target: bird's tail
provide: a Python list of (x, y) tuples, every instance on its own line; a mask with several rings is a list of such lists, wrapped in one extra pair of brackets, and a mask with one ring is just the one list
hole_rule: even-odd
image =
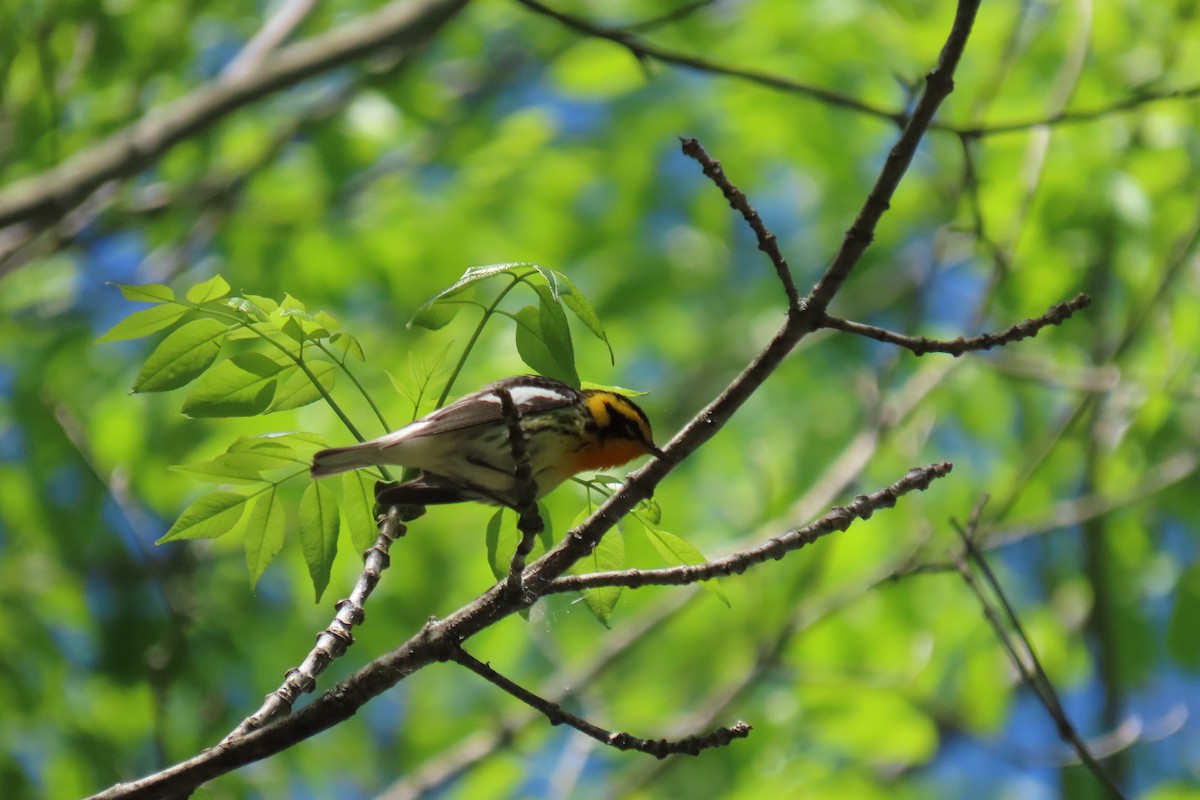
[(361, 444), (322, 450), (314, 454), (310, 470), (312, 478), (319, 478), (365, 467), (375, 466), (381, 463), (381, 445), (377, 442), (367, 442)]

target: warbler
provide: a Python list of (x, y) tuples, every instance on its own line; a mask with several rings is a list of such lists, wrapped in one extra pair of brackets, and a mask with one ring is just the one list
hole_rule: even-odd
[(518, 490), (509, 432), (497, 390), (507, 390), (519, 415), (520, 424), (527, 437), (527, 451), (538, 498), (581, 471), (619, 466), (645, 454), (667, 458), (653, 441), (650, 423), (643, 411), (626, 396), (602, 389), (576, 389), (565, 383), (540, 376), (528, 375), (501, 380), (380, 438), (355, 445), (319, 451), (314, 455), (310, 473), (316, 478), (376, 465), (392, 465), (420, 469), (421, 475), (404, 483), (379, 483), (375, 496), (380, 505), (430, 505), (472, 500), (513, 507), (516, 503)]

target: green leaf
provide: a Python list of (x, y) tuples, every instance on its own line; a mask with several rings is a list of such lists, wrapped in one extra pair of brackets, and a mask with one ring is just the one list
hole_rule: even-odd
[[(607, 532), (593, 551), (575, 564), (570, 570), (577, 574), (618, 570), (624, 569), (626, 560), (623, 534), (617, 527)], [(581, 596), (587, 608), (600, 623), (607, 627), (613, 611), (624, 588), (623, 587), (600, 587), (581, 591)], [(575, 528), (587, 519), (595, 510), (596, 506), (590, 503), (574, 518), (569, 528)]]
[[(298, 366), (293, 365), (280, 374), (273, 401), (267, 411), (270, 413), (298, 408), (322, 399), (321, 391)], [(324, 361), (314, 361), (306, 364), (319, 384), (328, 392), (334, 388), (336, 368), (334, 364)]]
[(229, 294), (230, 286), (219, 274), (206, 281), (191, 287), (186, 294), (187, 300), (195, 304), (199, 304), (220, 299)]
[(526, 306), (518, 311), (514, 316), (517, 325), (515, 333), (515, 342), (518, 353), (524, 363), (539, 374), (563, 381), (574, 386), (579, 384), (578, 376), (574, 369), (573, 358), (568, 365), (561, 364), (543, 337), (542, 312), (533, 306)]
[(548, 352), (558, 367), (558, 375), (553, 376), (575, 387), (579, 386), (580, 382), (576, 370), (573, 344), (566, 315), (555, 292), (549, 286), (536, 286), (536, 290), (539, 296), (539, 321), (542, 337)]
[(159, 303), (173, 301), (175, 297), (173, 290), (169, 287), (163, 284), (130, 285), (112, 284), (119, 289), (125, 299), (130, 301)]
[(304, 303), (289, 293), (285, 293), (283, 301), (279, 305), (279, 311), (291, 314), (300, 314), (306, 319), (311, 318), (308, 314)]
[(311, 482), (301, 498), (299, 510), (299, 532), (302, 551), (314, 586), (315, 602), (319, 601), (328, 584), (333, 561), (336, 555), (339, 520), (336, 499), (332, 491), (319, 482)]
[(580, 388), (585, 389), (596, 389), (613, 392), (631, 398), (647, 396), (650, 392), (635, 390), (620, 386), (603, 384), (587, 381), (583, 381)]
[(260, 309), (264, 316), (268, 316), (278, 308), (280, 304), (273, 299), (268, 297), (246, 293), (243, 297), (259, 309)]
[(277, 334), (278, 330), (271, 322), (253, 322), (246, 326), (241, 326), (233, 327), (227, 335), (227, 339), (231, 341), (237, 340), (254, 339), (270, 339), (272, 335)]
[(158, 540), (158, 544), (177, 539), (215, 538), (231, 531), (241, 518), (246, 508), (249, 497), (231, 492), (221, 491), (203, 495), (187, 507), (165, 535)]
[(140, 338), (172, 325), (189, 311), (188, 307), (172, 304), (164, 304), (133, 312), (116, 324), (95, 341), (101, 343)]
[(558, 272), (553, 272), (558, 281), (558, 295), (561, 301), (588, 329), (592, 334), (606, 345), (610, 355), (610, 361), (615, 365), (615, 355), (611, 344), (593, 306), (566, 276)]
[(326, 446), (325, 438), (321, 434), (299, 431), (267, 433), (255, 436), (241, 436), (226, 449), (230, 453), (249, 453), (277, 457), (280, 461), (297, 459), (296, 447), (307, 450), (319, 449)]
[(419, 326), (433, 331), (443, 327), (452, 320), (461, 306), (457, 303), (444, 302), (479, 282), (500, 274), (519, 275), (535, 266), (526, 262), (510, 263), (472, 267), (467, 269), (458, 281), (436, 295), (417, 309), (407, 327)]
[(1197, 620), (1200, 620), (1200, 562), (1191, 565), (1180, 577), (1176, 586), (1175, 603), (1166, 633), (1167, 649), (1172, 658), (1179, 664), (1187, 669), (1195, 671), (1200, 667), (1200, 637), (1196, 632)]
[(347, 356), (352, 356), (359, 361), (365, 361), (365, 355), (361, 345), (355, 337), (349, 334), (341, 332), (333, 334), (330, 338), (330, 350), (337, 356), (339, 363), (345, 363)]
[(201, 379), (185, 398), (182, 408), (183, 413), (192, 417), (220, 417), (251, 416), (264, 412), (270, 404), (276, 388), (276, 377), (283, 367), (280, 363), (260, 353), (244, 353), (225, 360)]
[(217, 320), (205, 318), (188, 322), (169, 334), (154, 350), (143, 365), (134, 383), (133, 392), (155, 392), (175, 389), (187, 384), (203, 373), (217, 357), (227, 327)]
[(517, 528), (517, 515), (511, 511), (503, 508), (496, 511), (489, 520), (485, 530), (485, 537), (488, 563), (496, 580), (502, 580), (507, 577), (511, 564), (511, 560), (520, 539), (520, 534)]
[(274, 486), (265, 493), (259, 496), (251, 508), (244, 534), (244, 544), (247, 567), (250, 573), (253, 587), (282, 547), (285, 533), (285, 513)]
[(277, 311), (271, 315), (271, 321), (276, 327), (280, 331), (285, 335), (296, 342), (301, 343), (305, 340), (305, 334), (299, 316), (295, 313), (290, 313), (282, 311)]
[[(577, 563), (583, 573), (618, 570), (625, 569), (625, 550), (623, 534), (617, 529), (613, 528), (607, 532), (593, 551)], [(607, 628), (614, 609), (623, 591), (623, 587), (615, 586), (608, 586), (582, 590), (581, 594), (587, 607), (600, 623)], [(582, 519), (589, 515), (583, 514)]]
[(223, 455), (209, 461), (178, 465), (171, 465), (170, 470), (186, 473), (196, 480), (212, 483), (236, 483), (240, 484), (262, 482), (266, 480), (258, 469), (230, 462), (228, 455)]
[(343, 472), (342, 485), (342, 505), (352, 543), (359, 552), (364, 552), (373, 545), (379, 533), (377, 525), (373, 516), (374, 501), (373, 481), (369, 480), (359, 471)]
[(308, 460), (300, 457), (292, 447), (282, 443), (269, 443), (263, 442), (249, 448), (232, 450), (226, 454), (225, 458), (230, 466), (242, 469), (269, 470), (294, 467), (307, 464)]
[(406, 325), (407, 328), (419, 327), (432, 331), (439, 330), (451, 322), (462, 305), (455, 303), (443, 303), (431, 301), (416, 310), (413, 316)]
[(316, 313), (313, 317), (314, 322), (326, 330), (331, 333), (340, 329), (341, 325), (339, 321), (334, 317), (326, 312), (322, 311)]
[[(649, 525), (644, 525), (648, 538), (668, 566), (677, 566), (682, 565), (693, 566), (708, 562), (699, 550), (679, 537), (668, 532), (655, 529)], [(701, 586), (727, 606), (732, 607), (727, 596), (715, 578), (699, 582)]]

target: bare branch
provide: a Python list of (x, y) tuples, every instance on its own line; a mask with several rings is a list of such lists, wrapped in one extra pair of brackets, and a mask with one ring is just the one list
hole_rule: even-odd
[[(980, 602), (985, 616), (993, 628), (1023, 680), (1039, 699), (1055, 723), (1060, 738), (1071, 746), (1082, 762), (1113, 797), (1124, 800), (1125, 795), (1089, 750), (1086, 744), (1078, 734), (1062, 706), (1057, 693), (1039, 661), (1035, 651), (1001, 585), (973, 540), (977, 533), (979, 519), (986, 497), (975, 508), (966, 530), (954, 522), (953, 526), (964, 545), (964, 554), (958, 560), (959, 573)], [(1016, 642), (1010, 635), (999, 615), (970, 570), (970, 561), (978, 565), (989, 587), (999, 601), (1009, 625), (1015, 632), (1021, 648), (1017, 649)]]
[(847, 231), (842, 244), (825, 273), (809, 294), (807, 302), (815, 314), (823, 315), (834, 295), (844, 282), (874, 238), (875, 227), (889, 206), (891, 198), (910, 164), (917, 147), (940, 105), (953, 89), (953, 74), (961, 58), (978, 10), (979, 0), (959, 0), (952, 28), (935, 67), (927, 75), (925, 89), (906, 122), (858, 216)]
[(903, 113), (887, 111), (843, 94), (769, 73), (717, 64), (698, 57), (654, 45), (631, 34), (628, 29), (614, 29), (602, 27), (583, 19), (551, 8), (536, 0), (517, 0), (517, 2), (533, 11), (556, 20), (565, 26), (579, 33), (613, 42), (625, 48), (640, 61), (654, 60), (707, 73), (737, 78), (765, 87), (815, 99), (830, 105), (855, 111), (899, 125), (903, 125), (905, 118)]
[(987, 333), (972, 337), (961, 337), (951, 340), (935, 340), (924, 337), (914, 337), (896, 333), (887, 330), (826, 315), (822, 321), (821, 326), (904, 347), (918, 356), (933, 352), (950, 354), (957, 357), (967, 352), (985, 350), (1034, 337), (1044, 328), (1061, 324), (1080, 310), (1088, 307), (1092, 302), (1087, 294), (1079, 294), (1073, 299), (1054, 306), (1039, 317), (1027, 319), (999, 333)]
[(1022, 132), (1041, 127), (1085, 123), (1141, 108), (1146, 105), (1174, 99), (1192, 99), (1200, 96), (1200, 84), (1153, 92), (1143, 92), (1096, 108), (1072, 111), (1063, 110), (1036, 119), (976, 126), (953, 129), (960, 135), (975, 138)]
[(552, 725), (566, 724), (601, 743), (619, 750), (634, 750), (652, 755), (660, 759), (673, 754), (697, 755), (704, 750), (729, 745), (733, 740), (748, 737), (751, 725), (740, 721), (729, 727), (720, 727), (704, 735), (692, 736), (677, 740), (657, 739), (644, 739), (627, 733), (609, 731), (565, 710), (561, 706), (531, 692), (505, 677), (458, 647), (450, 659), (465, 667), (494, 685), (543, 714)]
[(786, 292), (789, 310), (799, 308), (800, 297), (788, 264), (780, 250), (775, 235), (769, 231), (744, 194), (727, 177), (719, 161), (712, 159), (696, 138), (681, 138), (683, 153), (696, 161), (702, 166), (704, 174), (720, 189), (732, 208), (740, 213), (757, 237), (758, 249), (768, 255)]
[(244, 77), (256, 69), (267, 55), (277, 47), (307, 16), (315, 5), (316, 0), (285, 0), (281, 5), (222, 71), (222, 77), (227, 78)]
[(893, 507), (899, 498), (913, 491), (925, 491), (932, 481), (949, 474), (953, 467), (948, 461), (910, 470), (903, 479), (871, 495), (861, 495), (846, 507), (835, 507), (817, 521), (769, 540), (762, 545), (734, 553), (729, 556), (702, 564), (651, 570), (622, 570), (561, 577), (546, 585), (545, 594), (609, 586), (620, 586), (632, 589), (650, 585), (681, 585), (744, 572), (750, 567), (772, 559), (778, 560), (788, 553), (808, 545), (834, 531), (844, 531), (857, 519), (868, 519), (876, 510)]
[(362, 623), (365, 617), (365, 602), (378, 584), (382, 573), (390, 564), (389, 548), (393, 541), (405, 535), (406, 529), (400, 518), (403, 508), (393, 505), (379, 522), (379, 535), (372, 547), (366, 550), (364, 567), (349, 598), (336, 602), (337, 613), (328, 627), (318, 635), (316, 644), (300, 666), (289, 670), (282, 685), (267, 695), (262, 706), (253, 714), (244, 720), (221, 741), (221, 746), (265, 726), (273, 720), (291, 713), (294, 702), (300, 695), (314, 691), (317, 677), (334, 660), (343, 655), (353, 642), (352, 627)]
[(175, 144), (216, 123), (234, 111), (262, 97), (330, 69), (387, 49), (413, 47), (429, 39), (466, 4), (466, 0), (413, 0), (409, 2), (393, 2), (373, 14), (360, 17), (326, 33), (286, 47), (264, 61), (251, 75), (223, 79), (201, 86), (185, 96), (154, 111), (96, 145), (86, 148), (53, 168), (0, 191), (0, 229), (27, 220), (47, 221), (62, 217), (107, 181), (130, 176), (150, 165)]

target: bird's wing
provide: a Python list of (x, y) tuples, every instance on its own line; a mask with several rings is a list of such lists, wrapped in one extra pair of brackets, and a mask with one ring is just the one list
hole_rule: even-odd
[(503, 420), (500, 398), (496, 393), (497, 388), (507, 388), (520, 415), (534, 415), (573, 404), (579, 397), (578, 391), (564, 384), (535, 376), (527, 376), (502, 381), (469, 395), (383, 438), (394, 440), (382, 445), (385, 447), (415, 438), (435, 435), (476, 426), (496, 423)]

